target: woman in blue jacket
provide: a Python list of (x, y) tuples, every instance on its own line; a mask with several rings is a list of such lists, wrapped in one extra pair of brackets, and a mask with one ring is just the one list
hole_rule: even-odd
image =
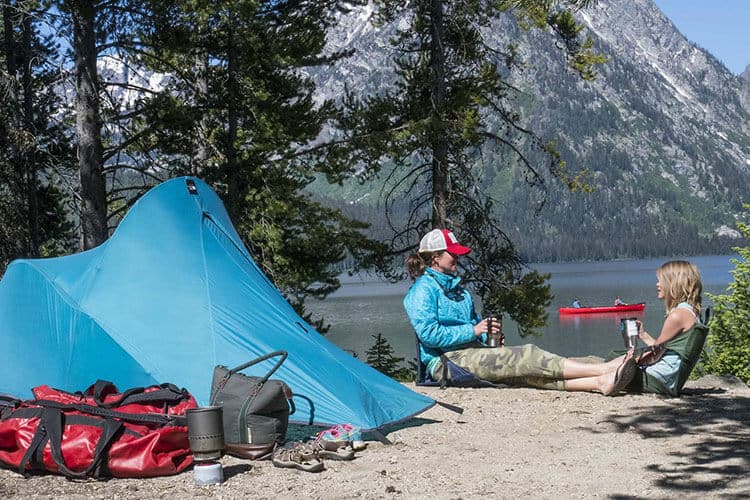
[[(534, 345), (486, 347), (488, 321), (477, 316), (470, 292), (459, 285), (461, 280), (457, 275), (458, 258), (471, 252), (470, 248), (460, 245), (452, 232), (445, 229), (434, 229), (422, 238), (418, 253), (407, 258), (407, 270), (415, 281), (404, 299), (404, 306), (420, 341), (420, 357), (434, 380), (439, 381), (443, 375), (441, 355), (480, 378), (495, 383), (574, 391), (589, 391), (612, 395), (623, 389), (633, 378), (637, 370), (632, 351), (607, 363), (582, 363), (547, 352)], [(492, 320), (493, 334), (501, 334), (498, 323)]]

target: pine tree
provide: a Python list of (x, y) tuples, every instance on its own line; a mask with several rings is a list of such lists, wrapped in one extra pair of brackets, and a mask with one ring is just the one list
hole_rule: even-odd
[(100, 99), (100, 89), (97, 65), (98, 53), (96, 39), (102, 34), (98, 27), (106, 13), (101, 11), (100, 3), (93, 0), (70, 0), (61, 2), (60, 8), (69, 15), (69, 21), (72, 28), (72, 39), (76, 101), (75, 111), (78, 162), (80, 183), (80, 215), (82, 234), (83, 250), (98, 246), (108, 238), (107, 212), (107, 201), (104, 170), (104, 148), (102, 138), (102, 121)]
[[(75, 73), (76, 120), (76, 141), (79, 179), (68, 188), (77, 202), (84, 249), (98, 245), (140, 194), (161, 180), (181, 174), (199, 174), (220, 192), (239, 232), (259, 264), (300, 313), (307, 296), (323, 297), (340, 286), (333, 265), (347, 258), (357, 267), (385, 266), (385, 246), (363, 235), (367, 226), (313, 200), (304, 190), (318, 172), (337, 182), (353, 168), (344, 158), (314, 142), (335, 112), (332, 102), (316, 103), (313, 82), (301, 69), (336, 59), (339, 55), (322, 55), (327, 30), (341, 1), (331, 0), (317, 2), (228, 0), (216, 2), (189, 0), (92, 2), (88, 0), (60, 0), (45, 4), (36, 17), (46, 20), (68, 44), (57, 55), (57, 63)], [(120, 64), (132, 76), (145, 67), (165, 74), (165, 89), (158, 91), (137, 86), (136, 80), (112, 81), (100, 76), (98, 62), (105, 57)], [(140, 96), (130, 103), (116, 102), (114, 90), (121, 88)]]
[(7, 0), (3, 3), (2, 44), (0, 48), (0, 94), (4, 97), (0, 106), (0, 274), (13, 258), (48, 256), (68, 252), (73, 247), (72, 226), (64, 208), (65, 197), (56, 184), (60, 173), (65, 173), (71, 167), (74, 156), (63, 127), (52, 118), (62, 106), (61, 98), (56, 92), (55, 84), (59, 78), (59, 71), (54, 62), (55, 44), (50, 35), (40, 35), (40, 26), (43, 22), (38, 2), (23, 0), (14, 2)]
[(374, 344), (366, 351), (366, 362), (372, 367), (390, 377), (399, 380), (413, 380), (414, 375), (413, 370), (400, 366), (405, 358), (395, 356), (393, 348), (387, 340), (380, 332), (376, 335), (371, 335), (375, 340)]
[[(393, 202), (407, 193), (412, 202), (404, 224), (394, 228), (396, 245), (406, 249), (414, 244), (418, 236), (435, 227), (452, 227), (473, 250), (463, 276), (475, 282), (478, 293), (490, 308), (507, 311), (525, 333), (544, 324), (551, 295), (545, 276), (532, 272), (524, 275), (521, 259), (509, 238), (495, 222), (496, 201), (487, 192), (478, 175), (477, 154), (493, 150), (509, 169), (519, 163), (531, 183), (543, 183), (539, 165), (546, 161), (549, 172), (574, 190), (582, 187), (579, 177), (568, 173), (558, 151), (523, 126), (512, 98), (519, 93), (508, 81), (508, 74), (523, 65), (512, 43), (504, 49), (487, 46), (482, 35), (496, 17), (514, 14), (525, 27), (550, 30), (557, 35), (570, 66), (585, 79), (593, 78), (592, 66), (604, 59), (591, 51), (592, 40), (580, 41), (580, 28), (567, 7), (587, 6), (591, 1), (478, 0), (455, 2), (440, 0), (411, 1), (381, 0), (376, 2), (378, 23), (406, 22), (407, 26), (399, 29), (392, 42), (399, 53), (394, 62), (397, 77), (392, 87), (375, 96), (360, 97), (351, 92), (345, 99), (349, 113), (341, 122), (341, 129), (347, 132), (352, 147), (371, 175), (379, 171), (385, 157), (396, 165), (393, 184), (386, 198), (387, 217), (392, 217)], [(490, 129), (490, 117), (500, 120), (502, 130)], [(532, 153), (524, 152), (529, 142), (536, 148)]]
[(321, 173), (334, 183), (349, 174), (353, 165), (316, 139), (336, 112), (332, 102), (317, 103), (314, 97), (315, 84), (301, 69), (335, 60), (339, 55), (323, 55), (327, 30), (338, 1), (304, 2), (285, 0), (203, 2), (191, 0), (152, 1), (155, 24), (141, 37), (147, 47), (143, 60), (150, 68), (171, 73), (175, 76), (139, 126), (145, 136), (153, 136), (152, 151), (157, 156), (168, 156), (179, 172), (197, 173), (220, 190), (233, 222), (256, 261), (298, 311), (303, 312), (306, 296), (324, 297), (339, 286), (335, 264), (349, 257), (355, 268), (376, 265), (384, 268), (386, 246), (363, 236), (367, 226), (315, 201), (304, 189)]
[[(744, 247), (738, 246), (733, 249), (740, 255), (740, 259), (732, 259), (736, 269), (732, 270), (733, 279), (728, 288), (729, 294), (709, 295), (714, 303), (713, 316), (711, 320), (703, 369), (709, 373), (734, 375), (750, 385), (750, 244)], [(737, 227), (745, 238), (750, 242), (750, 225), (740, 222)], [(744, 205), (745, 210), (750, 214), (750, 205)]]

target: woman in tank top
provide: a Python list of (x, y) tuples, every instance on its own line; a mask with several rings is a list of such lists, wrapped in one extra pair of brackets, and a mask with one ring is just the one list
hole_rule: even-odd
[[(671, 395), (678, 395), (682, 385), (697, 360), (708, 329), (700, 322), (702, 283), (699, 271), (695, 265), (686, 261), (677, 260), (664, 263), (656, 272), (657, 279), (656, 288), (658, 298), (664, 301), (666, 315), (660, 332), (656, 339), (646, 331), (642, 323), (638, 321), (639, 337), (647, 346), (664, 346), (663, 353), (658, 350), (651, 352), (647, 350), (640, 359), (640, 370), (626, 390), (637, 392), (645, 391)], [(660, 355), (662, 356), (652, 365), (650, 358)]]

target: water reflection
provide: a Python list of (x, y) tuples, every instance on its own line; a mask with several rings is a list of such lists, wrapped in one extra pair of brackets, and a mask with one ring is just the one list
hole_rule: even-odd
[[(619, 323), (621, 317), (636, 317), (642, 321), (647, 331), (657, 336), (665, 315), (663, 303), (656, 298), (655, 271), (666, 259), (647, 259), (643, 260), (564, 264), (546, 264), (533, 267), (540, 271), (552, 273), (550, 282), (555, 299), (548, 310), (548, 321), (540, 336), (522, 338), (512, 320), (506, 316), (504, 327), (507, 343), (511, 345), (533, 343), (544, 349), (566, 356), (605, 355), (612, 350), (624, 348)], [(324, 301), (308, 301), (309, 310), (315, 314), (322, 314), (331, 325), (327, 338), (341, 347), (357, 353), (364, 360), (366, 350), (373, 345), (375, 336), (379, 333), (385, 336), (398, 356), (410, 359), (414, 357), (414, 334), (402, 305), (402, 300), (411, 282), (388, 284), (375, 279), (361, 276), (347, 277), (343, 288)], [(710, 304), (705, 292), (726, 293), (726, 286), (732, 279), (729, 271), (735, 267), (729, 260), (737, 256), (711, 256), (691, 258), (700, 268), (704, 282), (704, 305)], [(558, 315), (557, 307), (569, 305), (573, 297), (577, 297), (585, 304), (611, 304), (617, 294), (628, 303), (646, 302), (646, 311), (581, 315)], [(477, 304), (478, 312), (482, 304)]]
[(585, 327), (586, 328), (603, 326), (607, 323), (613, 323), (619, 331), (620, 320), (623, 318), (634, 318), (643, 321), (645, 317), (645, 311), (625, 311), (621, 312), (583, 314), (579, 315), (573, 314), (559, 315), (559, 324), (567, 328), (577, 330)]

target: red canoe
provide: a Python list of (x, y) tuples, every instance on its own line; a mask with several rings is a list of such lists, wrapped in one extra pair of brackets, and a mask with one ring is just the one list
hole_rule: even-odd
[(560, 307), (558, 310), (560, 315), (581, 314), (604, 313), (612, 313), (634, 311), (643, 311), (645, 308), (645, 303), (638, 303), (634, 304), (629, 304), (617, 306), (598, 306), (574, 308), (575, 307)]

